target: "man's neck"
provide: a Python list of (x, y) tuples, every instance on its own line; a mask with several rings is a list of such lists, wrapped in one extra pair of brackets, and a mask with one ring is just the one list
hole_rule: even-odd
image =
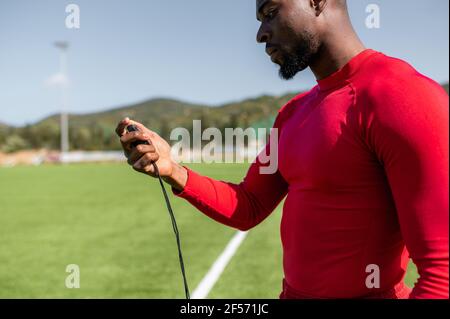
[[(354, 32), (350, 32), (345, 36), (340, 35), (341, 40), (324, 41), (324, 43), (320, 48), (318, 54), (311, 64), (310, 67), (317, 80), (320, 80), (332, 74), (344, 66), (354, 57), (366, 49), (365, 47)], [(338, 39), (338, 37), (333, 37), (333, 39)]]

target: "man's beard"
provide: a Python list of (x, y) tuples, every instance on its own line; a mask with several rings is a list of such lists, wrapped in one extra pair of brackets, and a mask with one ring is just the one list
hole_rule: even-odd
[(293, 48), (292, 53), (282, 53), (283, 62), (280, 65), (279, 75), (282, 79), (286, 80), (290, 80), (298, 73), (306, 69), (310, 65), (313, 58), (316, 53), (317, 53), (319, 45), (312, 35), (309, 33), (305, 33), (302, 40)]

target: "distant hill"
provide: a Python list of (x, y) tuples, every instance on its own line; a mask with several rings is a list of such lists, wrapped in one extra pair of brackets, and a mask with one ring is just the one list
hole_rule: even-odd
[[(158, 132), (161, 128), (161, 123), (164, 118), (171, 119), (174, 123), (184, 122), (183, 119), (190, 118), (208, 107), (204, 106), (191, 104), (169, 99), (154, 99), (141, 103), (117, 108), (95, 113), (83, 114), (69, 114), (70, 127), (73, 131), (83, 127), (91, 130), (96, 128), (105, 131), (113, 131), (119, 120), (127, 116), (138, 121), (142, 121), (151, 128)], [(41, 127), (58, 126), (60, 115), (56, 114), (36, 123), (32, 127)]]
[[(119, 149), (120, 145), (114, 131), (119, 120), (127, 116), (140, 122), (158, 133), (168, 140), (171, 132), (175, 127), (182, 127), (192, 131), (192, 121), (196, 119), (202, 120), (202, 127), (217, 127), (222, 131), (228, 127), (262, 127), (271, 128), (278, 109), (298, 93), (292, 93), (280, 96), (271, 96), (267, 95), (226, 104), (217, 107), (188, 103), (172, 99), (152, 99), (144, 102), (89, 114), (70, 114), (69, 118), (70, 128), (70, 144), (72, 149), (99, 150), (106, 150)], [(42, 148), (59, 149), (59, 114), (55, 114), (34, 124), (19, 128), (11, 127), (0, 122), (0, 149), (13, 150), (27, 148)], [(442, 86), (449, 93), (449, 87), (448, 83)]]
[[(117, 124), (121, 119), (127, 116), (142, 123), (168, 140), (173, 128), (182, 127), (192, 131), (192, 120), (202, 120), (202, 128), (211, 127), (217, 127), (222, 131), (228, 127), (271, 127), (276, 114), (280, 107), (296, 94), (288, 94), (281, 96), (263, 96), (238, 102), (231, 103), (216, 107), (188, 103), (172, 99), (152, 99), (141, 103), (89, 114), (69, 114), (70, 138), (71, 149), (100, 150), (120, 149), (120, 145), (114, 131)], [(8, 151), (25, 148), (42, 148), (59, 149), (59, 126), (60, 114), (55, 114), (34, 124), (19, 128), (13, 128), (12, 132), (17, 136), (13, 139), (14, 145), (11, 147), (7, 147)], [(0, 130), (0, 146), (8, 142)]]
[[(213, 125), (217, 127), (221, 127), (228, 124), (233, 116), (237, 116), (238, 119), (236, 124), (253, 123), (274, 115), (281, 106), (294, 96), (294, 94), (290, 94), (279, 97), (265, 96), (224, 105), (217, 107), (212, 107), (205, 105), (192, 104), (170, 99), (154, 99), (137, 104), (90, 114), (70, 114), (70, 125), (74, 127), (85, 126), (99, 126), (113, 128), (116, 126), (119, 120), (127, 116), (141, 122), (156, 131), (161, 131), (163, 125), (168, 125), (172, 128), (179, 127), (190, 127), (193, 119), (201, 119), (209, 125)], [(35, 123), (33, 126), (59, 125), (59, 113)]]

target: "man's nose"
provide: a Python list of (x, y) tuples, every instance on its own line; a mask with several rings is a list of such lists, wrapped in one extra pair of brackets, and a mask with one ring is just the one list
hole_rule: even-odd
[(266, 43), (269, 41), (270, 37), (270, 32), (268, 28), (263, 24), (262, 23), (257, 33), (257, 35), (256, 39), (258, 43)]

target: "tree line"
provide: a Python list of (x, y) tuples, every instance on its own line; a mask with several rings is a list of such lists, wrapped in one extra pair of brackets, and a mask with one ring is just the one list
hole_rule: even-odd
[[(6, 153), (29, 149), (37, 149), (60, 150), (60, 128), (57, 122), (48, 122), (34, 125), (28, 125), (21, 127), (12, 127), (0, 126), (0, 151)], [(69, 138), (70, 150), (83, 150), (87, 151), (100, 150), (119, 150), (121, 149), (119, 140), (115, 132), (115, 127), (111, 125), (99, 124), (91, 123), (90, 125), (70, 124), (70, 116), (69, 119)], [(239, 127), (246, 128), (250, 126), (247, 118), (244, 113), (238, 114), (230, 114), (227, 118), (220, 121), (209, 117), (207, 111), (200, 116), (202, 128), (212, 127), (216, 127), (220, 130), (222, 134), (225, 134), (225, 128), (235, 128)], [(170, 142), (170, 134), (174, 128), (169, 118), (161, 117), (158, 121), (160, 127), (149, 126), (165, 139)], [(192, 135), (193, 128), (192, 124), (192, 120), (188, 120), (182, 127), (186, 128)], [(142, 124), (146, 125), (145, 120)]]

